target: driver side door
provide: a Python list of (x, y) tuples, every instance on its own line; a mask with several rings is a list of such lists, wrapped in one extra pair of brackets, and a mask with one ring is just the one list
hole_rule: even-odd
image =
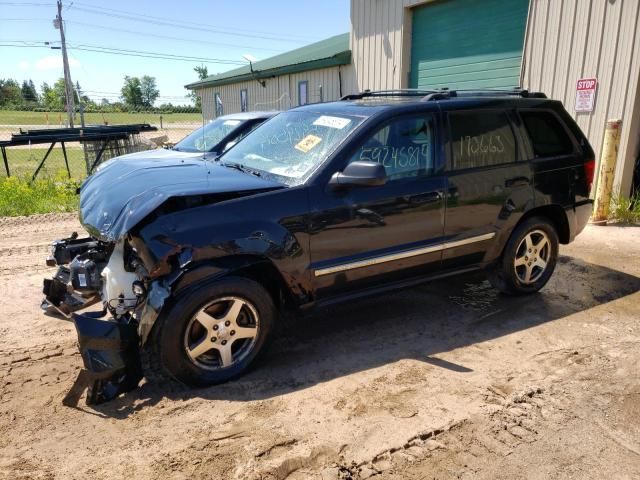
[(387, 181), (383, 186), (349, 186), (337, 188), (331, 185), (318, 186), (311, 191), (310, 243), (312, 276), (318, 299), (339, 295), (431, 273), (440, 267), (442, 253), (439, 247), (443, 240), (444, 228), (446, 178), (443, 174), (443, 159), (439, 153), (438, 119), (433, 112), (394, 117), (376, 129), (354, 148), (349, 151), (346, 159), (336, 159), (341, 164), (336, 171), (355, 161), (374, 161), (384, 165)]

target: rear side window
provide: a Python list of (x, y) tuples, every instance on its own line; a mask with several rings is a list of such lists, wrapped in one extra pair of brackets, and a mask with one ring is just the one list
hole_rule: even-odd
[(452, 157), (454, 170), (479, 167), (484, 167), (514, 162), (516, 161), (516, 143), (509, 119), (505, 112), (479, 110), (471, 112), (451, 112), (449, 116), (453, 153)]
[(551, 112), (520, 112), (523, 121), (530, 138), (534, 152), (536, 157), (547, 157), (565, 155), (573, 153), (573, 145), (566, 131), (556, 117)]

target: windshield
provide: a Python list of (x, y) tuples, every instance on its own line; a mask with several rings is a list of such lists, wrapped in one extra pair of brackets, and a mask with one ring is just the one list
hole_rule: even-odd
[(236, 119), (225, 119), (219, 118), (212, 121), (206, 125), (198, 129), (183, 139), (174, 146), (175, 150), (187, 152), (208, 152), (213, 150), (223, 138), (238, 128), (245, 121)]
[(303, 183), (324, 161), (337, 146), (363, 119), (345, 115), (324, 115), (320, 113), (305, 111), (291, 111), (282, 113), (262, 125), (221, 158), (221, 164), (240, 166), (272, 177), (276, 180), (289, 185), (297, 185)]

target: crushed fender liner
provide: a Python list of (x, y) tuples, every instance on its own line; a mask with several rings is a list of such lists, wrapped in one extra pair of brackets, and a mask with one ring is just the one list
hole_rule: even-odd
[(86, 405), (96, 405), (113, 399), (122, 393), (129, 392), (137, 387), (143, 376), (139, 355), (139, 339), (136, 322), (128, 316), (119, 321), (112, 319), (101, 319), (102, 312), (82, 314), (73, 314), (73, 320), (77, 330), (79, 346), (85, 369), (81, 371), (75, 383), (63, 401), (66, 406), (76, 406), (83, 391), (87, 389)]

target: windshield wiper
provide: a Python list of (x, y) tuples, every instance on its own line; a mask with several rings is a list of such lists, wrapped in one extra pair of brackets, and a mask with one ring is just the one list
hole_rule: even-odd
[(232, 162), (219, 162), (220, 165), (235, 169), (244, 173), (246, 173), (251, 174), (258, 177), (261, 177), (261, 173), (257, 171), (250, 169), (243, 165), (238, 163)]

